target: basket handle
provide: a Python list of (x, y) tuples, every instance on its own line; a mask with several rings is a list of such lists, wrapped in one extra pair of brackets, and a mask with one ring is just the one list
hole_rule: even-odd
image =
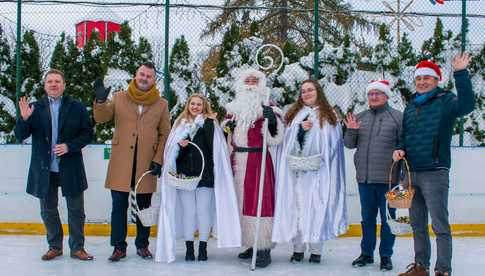
[(393, 218), (391, 216), (389, 209), (390, 208), (388, 200), (386, 198), (386, 214), (387, 220), (393, 220)]
[[(401, 159), (404, 160), (408, 176), (409, 189), (410, 188), (412, 188), (412, 180), (409, 165), (407, 159), (404, 157)], [(389, 178), (389, 191), (394, 190), (391, 188), (392, 186), (393, 170), (395, 166), (395, 165), (399, 163), (399, 159), (398, 161), (393, 161), (393, 162), (390, 169)], [(395, 188), (399, 186), (399, 185), (395, 187)]]
[(199, 177), (202, 177), (205, 167), (205, 160), (204, 155), (202, 151), (199, 146), (194, 143), (190, 141), (189, 140), (189, 144), (190, 144), (197, 148), (202, 158), (202, 166), (201, 171)]
[(138, 186), (139, 186), (144, 177), (152, 172), (153, 171), (149, 170), (145, 172), (139, 177), (139, 178), (135, 186), (135, 188), (130, 191), (133, 191), (135, 200), (134, 201), (134, 206), (136, 210), (137, 214), (140, 211), (139, 206), (138, 206), (136, 198)]

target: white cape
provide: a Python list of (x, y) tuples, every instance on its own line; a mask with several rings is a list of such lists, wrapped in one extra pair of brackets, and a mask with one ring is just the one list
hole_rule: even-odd
[[(345, 192), (345, 168), (342, 131), (340, 125), (334, 126), (328, 123), (324, 124), (323, 128), (319, 128), (318, 111), (305, 106), (296, 116), (287, 130), (285, 136), (282, 149), (279, 156), (280, 160), (276, 178), (276, 204), (272, 238), (273, 242), (280, 243), (289, 242), (296, 236), (298, 229), (301, 233), (303, 243), (315, 243), (334, 238), (346, 232), (348, 226), (347, 222)], [(313, 126), (305, 135), (305, 143), (302, 152), (303, 156), (321, 155), (321, 162), (319, 171), (308, 171), (296, 173), (289, 168), (286, 156), (293, 151), (298, 142), (297, 135), (300, 123), (308, 116), (313, 122)]]
[[(228, 247), (241, 247), (241, 231), (237, 201), (232, 171), (226, 142), (221, 128), (215, 122), (213, 148), (214, 170), (214, 175), (215, 211), (215, 219), (212, 230), (217, 234), (217, 245), (219, 248)], [(172, 130), (169, 136), (165, 147), (164, 156), (164, 163), (162, 174), (158, 181), (159, 189), (161, 193), (161, 200), (157, 233), (157, 244), (155, 257), (155, 261), (169, 263), (175, 261), (176, 249), (176, 243), (177, 233), (182, 233), (181, 229), (182, 224), (181, 205), (178, 201), (177, 190), (171, 186), (164, 183), (165, 175), (176, 168), (176, 158), (178, 154), (179, 148), (178, 142), (186, 137), (187, 134), (182, 122), (178, 127)]]

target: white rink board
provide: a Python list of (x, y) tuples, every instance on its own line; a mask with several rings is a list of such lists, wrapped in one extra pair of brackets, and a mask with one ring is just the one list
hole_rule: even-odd
[[(449, 199), (450, 219), (452, 224), (485, 224), (485, 180), (485, 147), (480, 148), (452, 148), (452, 168), (450, 178), (450, 195)], [(39, 204), (37, 199), (25, 193), (28, 168), (30, 161), (30, 145), (0, 145), (0, 197), (0, 222), (41, 222), (39, 212)], [(87, 223), (102, 223), (109, 222), (111, 199), (110, 193), (104, 186), (108, 161), (103, 159), (103, 151), (108, 145), (90, 145), (83, 149), (84, 161), (88, 177), (89, 188), (85, 194), (85, 204)], [(353, 158), (353, 151), (346, 149), (347, 195), (347, 200), (349, 223), (354, 224), (360, 224), (360, 210)], [(64, 200), (60, 200), (60, 208), (61, 219), (66, 223), (66, 208)]]

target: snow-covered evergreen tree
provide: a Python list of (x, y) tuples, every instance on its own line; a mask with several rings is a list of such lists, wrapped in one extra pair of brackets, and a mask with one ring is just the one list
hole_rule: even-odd
[(434, 31), (433, 33), (433, 37), (425, 41), (424, 42), (421, 49), (421, 52), (418, 59), (421, 60), (431, 60), (437, 63), (442, 64), (448, 61), (449, 57), (450, 57), (448, 51), (452, 48), (451, 43), (452, 43), (453, 33), (450, 31), (444, 31), (444, 27), (442, 22), (440, 18), (437, 18)]
[(376, 67), (376, 71), (382, 73), (382, 78), (386, 78), (386, 72), (389, 68), (392, 61), (395, 56), (395, 46), (392, 38), (388, 28), (385, 24), (381, 24), (379, 28), (379, 38), (377, 43), (375, 46), (372, 56), (371, 61)]
[(60, 38), (56, 43), (55, 47), (54, 48), (49, 65), (50, 68), (54, 68), (58, 70), (60, 70), (64, 72), (67, 66), (65, 58), (66, 58), (66, 40), (65, 33), (61, 33)]
[(212, 84), (208, 91), (209, 93), (209, 99), (213, 106), (214, 110), (220, 114), (224, 112), (223, 106), (230, 101), (234, 95), (232, 88), (235, 78), (231, 73), (234, 68), (238, 68), (243, 64), (239, 46), (242, 40), (239, 26), (235, 23), (233, 23), (226, 32), (223, 37), (222, 43), (218, 52), (218, 60), (215, 68), (216, 76), (212, 83)]
[(196, 91), (197, 87), (194, 87), (193, 79), (192, 76), (194, 72), (193, 67), (192, 60), (187, 42), (184, 36), (179, 37), (181, 38), (177, 38), (171, 51), (169, 68), (170, 76), (170, 86), (169, 93), (171, 93), (171, 99), (174, 99), (173, 103), (169, 103), (169, 106), (172, 118), (176, 118), (183, 108), (189, 96)]
[(344, 37), (344, 41), (338, 48), (337, 52), (339, 53), (335, 62), (336, 68), (335, 83), (339, 85), (345, 83), (350, 75), (357, 69), (357, 66), (360, 61), (360, 56), (359, 51), (356, 45), (352, 43), (351, 35), (347, 33)]
[(108, 45), (105, 45), (106, 50), (103, 58), (105, 62), (108, 62), (107, 66), (113, 68), (125, 70), (133, 76), (140, 64), (152, 60), (153, 56), (151, 46), (145, 38), (141, 37), (137, 44), (132, 37), (132, 30), (128, 23), (129, 22), (124, 22), (121, 26), (120, 32), (112, 34), (112, 36), (108, 41)]
[(15, 116), (16, 114), (14, 100), (15, 102), (15, 79), (13, 78), (12, 67), (12, 60), (11, 51), (7, 39), (3, 30), (2, 25), (0, 25), (0, 143), (6, 143), (15, 141), (12, 131), (15, 124)]
[(470, 66), (470, 70), (472, 75), (479, 74), (484, 80), (485, 78), (485, 43), (484, 43), (480, 52), (473, 56), (472, 55), (472, 60)]
[[(2, 31), (0, 35), (0, 56), (2, 56), (2, 61), (0, 61), (0, 75), (3, 80), (0, 80), (0, 99), (0, 139), (4, 142), (15, 142), (13, 131), (15, 123), (16, 109), (15, 111), (16, 102), (16, 62), (16, 55), (11, 56), (10, 49), (7, 41)], [(21, 70), (22, 74), (21, 87), (21, 96), (31, 97), (31, 101), (35, 101), (44, 95), (43, 89), (41, 84), (42, 76), (39, 47), (32, 31), (27, 31), (23, 33), (21, 52)]]
[(474, 111), (468, 116), (468, 119), (465, 123), (464, 131), (468, 134), (468, 141), (464, 140), (466, 145), (476, 145), (485, 146), (485, 44), (483, 44), (482, 48), (479, 52), (472, 56), (472, 60), (470, 66), (470, 72), (472, 76), (472, 84), (474, 88), (476, 102)]
[(416, 54), (411, 42), (408, 37), (408, 33), (404, 33), (402, 38), (397, 47), (397, 55), (393, 59), (389, 67), (390, 74), (396, 77), (396, 82), (393, 87), (393, 90), (398, 91), (407, 103), (409, 101), (412, 94), (413, 89), (412, 87), (413, 83), (413, 79), (414, 67), (417, 63), (417, 59)]

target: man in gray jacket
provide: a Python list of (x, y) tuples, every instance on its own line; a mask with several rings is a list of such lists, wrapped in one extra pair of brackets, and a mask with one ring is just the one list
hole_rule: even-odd
[[(355, 266), (360, 267), (374, 263), (373, 255), (376, 244), (376, 218), (379, 209), (381, 219), (380, 243), (379, 250), (381, 259), (380, 270), (392, 270), (392, 263), (391, 259), (395, 237), (391, 232), (387, 223), (385, 194), (388, 189), (388, 178), (391, 165), (393, 151), (398, 143), (402, 119), (402, 112), (391, 108), (387, 102), (392, 93), (387, 80), (379, 80), (370, 82), (367, 88), (367, 94), (369, 109), (355, 115), (349, 113), (344, 122), (347, 128), (344, 137), (345, 146), (351, 149), (356, 148), (354, 159), (357, 175), (361, 207), (362, 225), (361, 255), (351, 263)], [(395, 217), (395, 209), (390, 209), (391, 216)], [(392, 182), (397, 183), (397, 173)]]

